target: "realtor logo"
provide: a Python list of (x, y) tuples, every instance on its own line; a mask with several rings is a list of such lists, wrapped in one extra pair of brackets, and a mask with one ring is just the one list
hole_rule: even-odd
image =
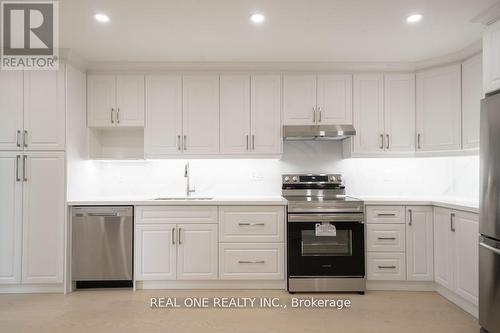
[(4, 70), (58, 70), (58, 1), (38, 1), (34, 2), (22, 1), (3, 1), (1, 4), (1, 64), (0, 68)]

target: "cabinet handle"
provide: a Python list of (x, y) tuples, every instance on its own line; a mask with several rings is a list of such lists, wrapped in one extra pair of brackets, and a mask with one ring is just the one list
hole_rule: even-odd
[(172, 230), (172, 245), (175, 245), (175, 227), (173, 227)]
[(322, 110), (320, 106), (318, 109), (319, 114), (318, 115), (318, 122), (322, 122)]
[(420, 151), (421, 147), (421, 135), (422, 134), (418, 133), (417, 138), (417, 149), (419, 149)]
[(184, 135), (183, 138), (183, 150), (187, 150), (187, 135)]
[(177, 145), (178, 151), (181, 151), (181, 137), (179, 134), (177, 137)]
[(117, 108), (117, 124), (120, 124), (120, 108)]
[(389, 266), (380, 266), (379, 264), (378, 268), (381, 269), (396, 269), (396, 266), (393, 265)]
[(28, 147), (28, 140), (27, 142), (28, 136), (28, 132), (29, 131), (25, 130), (24, 131), (23, 139), (24, 147)]
[(394, 217), (397, 215), (394, 213), (377, 213), (377, 216), (382, 217)]
[(384, 135), (382, 134), (380, 134), (380, 144), (379, 148), (383, 150), (384, 148)]
[(386, 146), (387, 151), (390, 147), (390, 138), (389, 134), (386, 134), (386, 140), (387, 138)]
[(23, 180), (24, 182), (28, 181), (27, 174), (26, 176), (27, 160), (27, 155), (23, 155)]
[(396, 240), (396, 238), (394, 237), (378, 237), (379, 240)]
[(255, 135), (252, 135), (252, 150), (255, 150)]
[(313, 112), (313, 123), (316, 123), (316, 108), (314, 107), (312, 108)]
[(246, 149), (248, 152), (249, 148), (249, 136), (247, 133), (246, 138)]
[(114, 111), (114, 108), (111, 108), (111, 123), (114, 124), (114, 119), (113, 115)]
[(21, 141), (20, 143), (21, 139), (20, 141), (21, 131), (19, 130), (17, 130), (16, 139), (16, 145), (17, 147), (21, 147)]
[(239, 226), (265, 226), (265, 223), (238, 223)]
[(412, 213), (412, 209), (408, 209), (409, 217), (409, 221), (408, 225), (411, 226), (412, 226), (413, 218)]
[(451, 213), (450, 218), (450, 228), (451, 232), (455, 232), (456, 231), (455, 226), (454, 219), (455, 221), (455, 213)]
[(16, 157), (16, 181), (19, 182), (21, 181), (19, 173), (19, 168), (20, 160), (21, 156), (19, 155), (18, 155)]
[(256, 261), (256, 260), (251, 261), (249, 260), (239, 260), (238, 263), (241, 264), (265, 264), (265, 260), (260, 260)]
[(181, 242), (181, 229), (179, 226), (178, 231), (178, 243), (179, 245), (183, 244)]

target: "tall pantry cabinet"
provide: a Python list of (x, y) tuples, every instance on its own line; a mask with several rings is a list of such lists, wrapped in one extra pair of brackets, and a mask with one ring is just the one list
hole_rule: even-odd
[[(58, 284), (63, 283), (65, 190), (65, 65), (61, 64), (58, 71), (0, 71), (0, 185), (0, 251), (0, 285), (23, 285)], [(0, 290), (8, 287), (0, 286)]]

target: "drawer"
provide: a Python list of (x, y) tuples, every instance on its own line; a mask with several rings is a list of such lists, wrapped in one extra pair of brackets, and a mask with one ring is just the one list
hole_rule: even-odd
[(372, 252), (405, 252), (406, 247), (405, 240), (405, 224), (367, 224), (367, 251)]
[(405, 206), (372, 206), (368, 205), (366, 208), (366, 215), (367, 223), (386, 223), (405, 224)]
[(285, 218), (284, 207), (280, 206), (223, 206), (219, 208), (220, 223), (219, 234), (219, 240), (222, 242), (284, 242), (284, 234)]
[(251, 243), (246, 244), (222, 243), (219, 246), (219, 278), (223, 280), (280, 280), (284, 279), (284, 243), (265, 244)]
[(135, 212), (135, 220), (136, 224), (172, 223), (218, 223), (217, 214), (217, 206), (137, 206)]
[(406, 266), (405, 253), (367, 253), (367, 280), (406, 280)]

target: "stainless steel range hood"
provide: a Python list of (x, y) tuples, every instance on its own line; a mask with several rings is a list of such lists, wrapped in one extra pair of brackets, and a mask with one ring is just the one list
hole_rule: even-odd
[(355, 135), (356, 131), (352, 125), (284, 125), (284, 140), (342, 140)]

